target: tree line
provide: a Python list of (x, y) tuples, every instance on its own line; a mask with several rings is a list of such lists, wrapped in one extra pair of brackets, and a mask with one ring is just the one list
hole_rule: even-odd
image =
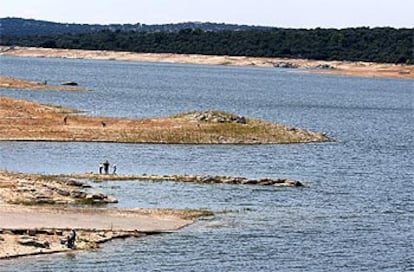
[(266, 57), (280, 57), (325, 60), (367, 61), (378, 62), (413, 64), (413, 45), (414, 29), (376, 28), (360, 27), (362, 28), (332, 29), (275, 29), (260, 31), (205, 31), (198, 29), (186, 29), (175, 32), (157, 32), (115, 31), (107, 30), (91, 33), (64, 34), (48, 36), (4, 37), (1, 42), (4, 45), (31, 46), (53, 48), (105, 50), (126, 51), (152, 53), (168, 53), (191, 54), (222, 55)]

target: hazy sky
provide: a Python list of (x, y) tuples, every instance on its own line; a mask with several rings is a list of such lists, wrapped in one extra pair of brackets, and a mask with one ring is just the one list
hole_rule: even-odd
[(276, 0), (0, 0), (0, 17), (18, 17), (38, 19), (60, 22), (93, 23), (105, 24), (110, 23), (130, 23), (134, 24), (138, 22), (148, 24), (186, 22), (191, 21), (245, 24), (254, 25), (262, 25), (280, 27), (303, 27), (307, 28), (324, 27), (333, 27), (338, 28), (360, 26), (371, 26), (414, 27), (414, 0)]

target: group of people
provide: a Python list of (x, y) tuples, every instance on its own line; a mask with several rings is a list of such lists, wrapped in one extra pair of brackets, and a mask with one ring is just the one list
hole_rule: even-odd
[[(110, 164), (108, 160), (104, 161), (104, 162), (99, 164), (99, 174), (104, 174), (108, 175), (109, 174)], [(112, 174), (116, 175), (117, 168), (116, 164), (113, 164), (112, 169)]]

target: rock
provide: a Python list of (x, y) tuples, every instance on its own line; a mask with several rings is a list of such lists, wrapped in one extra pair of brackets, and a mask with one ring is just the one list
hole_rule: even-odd
[(109, 196), (108, 196), (103, 200), (107, 203), (118, 203), (118, 201), (115, 197)]
[(291, 186), (299, 187), (303, 187), (304, 186), (301, 182), (293, 180), (287, 180), (286, 179), (285, 184), (287, 184)]
[(90, 185), (80, 181), (76, 180), (67, 180), (63, 183), (66, 185), (76, 187), (88, 188), (92, 187)]
[(70, 191), (68, 191), (61, 189), (56, 188), (55, 191), (57, 193), (60, 195), (65, 196), (70, 196)]
[(102, 200), (102, 199), (106, 198), (106, 195), (102, 194), (104, 193), (95, 192), (93, 193), (87, 194), (85, 198), (86, 199), (98, 200)]
[(279, 63), (274, 63), (273, 66), (277, 68), (296, 68), (300, 67), (296, 64), (288, 62), (277, 62)]
[(70, 192), (70, 196), (76, 198), (84, 198), (88, 195), (85, 192), (77, 190), (74, 190)]
[(36, 229), (28, 229), (27, 231), (27, 235), (31, 236), (35, 236), (37, 232)]
[(272, 185), (276, 182), (275, 181), (267, 178), (261, 178), (263, 179), (259, 179), (257, 183), (259, 185)]
[(256, 180), (250, 179), (246, 179), (248, 180), (244, 180), (242, 183), (242, 184), (253, 185), (258, 184), (258, 181)]
[(43, 241), (36, 239), (38, 238), (34, 238), (27, 236), (23, 236), (18, 239), (18, 243), (25, 246), (32, 246), (42, 248), (49, 248), (50, 246), (49, 242), (47, 241)]
[(118, 201), (116, 198), (108, 196), (108, 195), (98, 192), (92, 192), (94, 193), (87, 194), (85, 198), (87, 200), (91, 201), (95, 203), (117, 203)]
[(211, 111), (193, 112), (187, 113), (183, 115), (184, 118), (201, 122), (223, 123), (236, 123), (245, 124), (247, 123), (247, 119), (243, 116), (237, 115), (230, 113), (218, 111), (214, 111), (210, 110)]
[(61, 83), (61, 85), (68, 86), (78, 86), (78, 83), (73, 81), (69, 81)]
[(317, 69), (335, 69), (335, 67), (328, 64), (320, 64), (315, 67)]

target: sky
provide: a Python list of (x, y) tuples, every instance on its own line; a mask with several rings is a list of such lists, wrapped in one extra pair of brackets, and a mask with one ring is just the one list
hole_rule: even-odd
[(277, 0), (0, 0), (0, 17), (19, 17), (44, 20), (65, 23), (88, 23), (92, 24), (129, 23), (159, 24), (185, 22), (206, 22), (227, 23), (294, 28), (340, 28), (366, 26), (371, 27), (378, 27), (389, 26), (398, 28), (403, 27), (414, 28), (414, 0)]

